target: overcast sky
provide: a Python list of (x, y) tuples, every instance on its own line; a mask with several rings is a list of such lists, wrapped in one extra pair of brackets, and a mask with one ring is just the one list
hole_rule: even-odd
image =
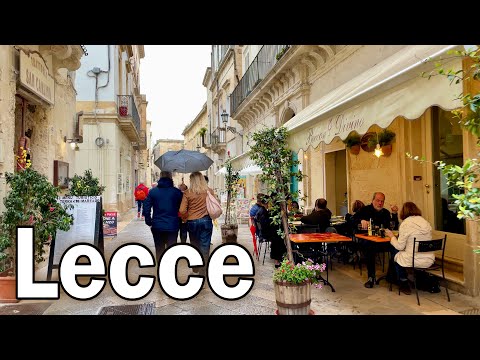
[(140, 73), (140, 92), (146, 95), (148, 103), (147, 110), (147, 120), (151, 121), (152, 140), (153, 144), (159, 138), (183, 139), (182, 133), (185, 126), (197, 116), (207, 98), (207, 90), (202, 84), (206, 69), (210, 64), (211, 45), (145, 45), (145, 57), (141, 60)]

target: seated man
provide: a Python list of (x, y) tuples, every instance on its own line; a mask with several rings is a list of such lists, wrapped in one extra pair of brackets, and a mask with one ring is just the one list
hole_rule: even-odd
[[(382, 192), (374, 192), (371, 204), (363, 207), (355, 214), (356, 220), (355, 226), (361, 225), (362, 229), (366, 230), (371, 219), (372, 223), (372, 226), (382, 226), (386, 229), (391, 227), (390, 223), (394, 221), (394, 229), (398, 229), (398, 207), (395, 205), (391, 206), (392, 216), (388, 210), (384, 208), (385, 196)], [(375, 272), (375, 255), (378, 250), (381, 250), (381, 246), (389, 243), (376, 243), (371, 241), (365, 240), (363, 244), (363, 249), (365, 252), (368, 275), (368, 281), (363, 285), (368, 288), (373, 288), (376, 279)]]
[(258, 193), (257, 196), (257, 201), (250, 209), (249, 215), (250, 217), (250, 227), (253, 223), (254, 225), (254, 218), (258, 211), (262, 205), (262, 200), (265, 195), (262, 193)]
[(316, 200), (314, 209), (311, 214), (302, 217), (300, 220), (302, 223), (310, 225), (319, 225), (319, 232), (325, 232), (325, 229), (330, 226), (330, 220), (332, 215), (331, 211), (327, 207), (327, 202), (325, 198), (321, 198)]

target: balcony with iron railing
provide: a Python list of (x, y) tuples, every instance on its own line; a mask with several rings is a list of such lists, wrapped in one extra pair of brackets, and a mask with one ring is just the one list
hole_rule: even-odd
[(139, 140), (137, 141), (132, 142), (134, 149), (139, 150), (146, 150), (147, 148), (147, 144), (146, 131), (144, 130), (140, 130), (139, 135)]
[(291, 45), (264, 45), (250, 65), (231, 95), (231, 113), (235, 114), (237, 110), (242, 103), (256, 87), (266, 76), (280, 59), (289, 49)]
[(216, 152), (217, 151), (225, 148), (226, 146), (226, 130), (225, 128), (217, 127), (216, 129), (212, 131), (210, 138), (210, 143), (212, 150)]
[[(139, 139), (141, 131), (140, 118), (134, 99), (133, 95), (117, 95), (118, 116), (121, 130), (128, 136), (130, 141), (140, 143), (140, 139)], [(145, 136), (145, 132), (143, 129), (144, 134)], [(146, 139), (145, 142), (146, 145)]]

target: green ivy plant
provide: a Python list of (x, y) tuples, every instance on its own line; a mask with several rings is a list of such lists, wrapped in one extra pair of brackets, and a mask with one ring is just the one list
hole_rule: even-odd
[[(480, 173), (480, 163), (478, 158), (466, 159), (463, 166), (460, 166), (451, 164), (447, 165), (442, 161), (436, 161), (431, 163), (446, 176), (448, 186), (456, 186), (464, 191), (460, 194), (455, 194), (451, 195), (455, 198), (455, 203), (458, 207), (457, 218), (475, 221), (480, 221), (480, 192), (478, 180)], [(422, 73), (422, 76), (429, 79), (434, 76), (445, 76), (450, 82), (450, 84), (457, 84), (462, 81), (471, 80), (480, 80), (480, 54), (478, 50), (471, 51), (452, 51), (449, 53), (456, 57), (469, 58), (472, 60), (472, 65), (467, 69), (456, 70), (450, 69), (444, 69), (441, 61), (437, 62), (433, 71), (429, 73)], [(480, 94), (473, 95), (469, 93), (462, 93), (458, 95), (458, 99), (462, 100), (463, 107), (452, 111), (452, 113), (462, 127), (467, 131), (477, 137), (477, 146), (480, 147), (480, 110)], [(426, 162), (425, 157), (421, 157), (406, 153), (407, 157), (422, 162)], [(480, 254), (480, 250), (473, 250)]]
[(368, 146), (371, 148), (375, 148), (377, 144), (377, 143), (381, 146), (385, 146), (391, 144), (394, 139), (396, 135), (393, 131), (386, 129), (384, 129), (384, 130), (376, 134), (378, 135), (376, 136), (371, 137), (368, 141)]
[(228, 159), (226, 163), (225, 183), (227, 194), (227, 199), (225, 219), (225, 225), (229, 225), (235, 223), (236, 215), (232, 216), (231, 211), (231, 201), (236, 198), (237, 190), (237, 185), (239, 178), (239, 173), (233, 169), (230, 159)]
[(301, 171), (295, 172), (291, 169), (300, 162), (293, 159), (292, 152), (288, 147), (287, 139), (288, 137), (288, 130), (283, 126), (279, 128), (266, 128), (257, 132), (252, 135), (252, 139), (254, 143), (251, 147), (249, 153), (250, 158), (262, 169), (263, 173), (260, 177), (260, 180), (267, 184), (267, 188), (272, 195), (269, 200), (269, 204), (272, 216), (272, 223), (277, 225), (282, 224), (283, 231), (279, 230), (279, 234), (284, 239), (287, 250), (287, 256), (290, 261), (293, 261), (293, 255), (289, 236), (288, 213), (286, 202), (287, 198), (297, 198), (299, 194), (290, 192), (290, 179), (294, 177), (301, 181), (303, 176)]
[(58, 230), (68, 231), (73, 222), (73, 216), (67, 213), (66, 209), (57, 200), (61, 189), (52, 185), (45, 176), (29, 167), (19, 172), (6, 174), (6, 183), (10, 187), (10, 191), (4, 199), (5, 210), (0, 221), (0, 259), (11, 265), (12, 273), (15, 277), (16, 226), (34, 226), (34, 253), (35, 261), (39, 263), (45, 260), (46, 247), (50, 245), (52, 239)]
[(99, 185), (99, 178), (93, 177), (91, 169), (87, 169), (89, 170), (85, 170), (83, 177), (76, 174), (75, 173), (74, 177), (69, 179), (70, 184), (70, 191), (68, 196), (100, 196), (104, 191), (106, 187)]

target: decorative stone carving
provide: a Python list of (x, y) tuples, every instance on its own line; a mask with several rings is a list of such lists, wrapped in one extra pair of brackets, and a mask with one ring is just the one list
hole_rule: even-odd
[(60, 68), (66, 68), (71, 71), (76, 71), (80, 66), (80, 59), (84, 54), (82, 49), (80, 45), (42, 45), (39, 47), (40, 53), (44, 56), (52, 54), (53, 64), (53, 71), (55, 75)]

